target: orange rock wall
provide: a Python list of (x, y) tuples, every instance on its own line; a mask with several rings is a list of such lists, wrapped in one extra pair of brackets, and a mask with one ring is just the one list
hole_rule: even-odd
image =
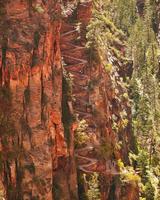
[[(6, 1), (1, 2), (3, 12), (1, 30), (2, 37), (1, 50), (1, 94), (1, 104), (2, 120), (7, 117), (12, 123), (12, 127), (8, 127), (7, 121), (3, 130), (1, 127), (2, 170), (2, 178), (4, 186), (6, 189), (6, 197), (8, 200), (25, 199), (43, 199), (48, 200), (53, 199), (52, 189), (53, 179), (53, 170), (58, 167), (58, 157), (67, 157), (67, 151), (62, 121), (61, 105), (62, 93), (62, 70), (60, 49), (59, 44), (61, 23), (56, 17), (60, 11), (60, 4), (53, 1), (42, 2), (44, 1), (26, 1), (17, 0), (13, 1)], [(8, 103), (3, 100), (6, 98), (5, 89), (11, 96)], [(10, 128), (14, 129), (7, 133), (7, 130)]]
[[(77, 174), (91, 174), (94, 172), (100, 173), (100, 188), (102, 200), (111, 200), (109, 199), (121, 200), (123, 196), (120, 185), (116, 180), (119, 173), (116, 163), (117, 159), (122, 158), (127, 164), (131, 138), (129, 126), (123, 132), (124, 135), (120, 137), (112, 130), (112, 114), (118, 115), (122, 109), (120, 103), (115, 100), (115, 93), (110, 75), (105, 72), (101, 63), (95, 63), (90, 57), (85, 46), (87, 41), (86, 38), (86, 28), (92, 16), (92, 2), (65, 1), (61, 2), (52, 0), (24, 0), (6, 1), (0, 0), (0, 35), (1, 39), (0, 64), (0, 157), (0, 175), (1, 179), (0, 184), (7, 200), (72, 200), (81, 199), (81, 193), (78, 197), (78, 187)], [(74, 149), (74, 136), (77, 125), (77, 119), (71, 120), (75, 116), (80, 120), (85, 119), (88, 125), (87, 134), (90, 139), (84, 148), (80, 149)], [(72, 96), (75, 98), (70, 98), (66, 90), (63, 75), (64, 70), (72, 75), (73, 80), (72, 87)], [(106, 158), (101, 157), (101, 146), (105, 141), (110, 148)], [(118, 141), (122, 141), (123, 145), (123, 150), (118, 150), (114, 147)], [(136, 200), (134, 190), (131, 189), (130, 200)], [(131, 109), (128, 107), (128, 116)], [(78, 22), (80, 30), (77, 29)], [(69, 136), (69, 142), (66, 140)]]

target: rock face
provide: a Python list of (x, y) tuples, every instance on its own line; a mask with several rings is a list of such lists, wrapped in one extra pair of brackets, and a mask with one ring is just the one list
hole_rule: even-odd
[(58, 159), (67, 156), (67, 151), (62, 122), (61, 102), (62, 96), (62, 78), (61, 57), (59, 45), (60, 35), (60, 29), (61, 25), (59, 20), (54, 19), (60, 10), (59, 4), (52, 1), (45, 3), (38, 1), (23, 1), (17, 0), (15, 1), (1, 2), (2, 6), (2, 18), (1, 31), (2, 35), (1, 56), (1, 146), (2, 178), (5, 189), (7, 199), (53, 199), (52, 189), (54, 169), (58, 167)]
[[(134, 147), (130, 124), (126, 127), (116, 134), (112, 127), (114, 115), (120, 124), (121, 112), (125, 109), (128, 120), (130, 120), (130, 107), (127, 101), (119, 102), (116, 98), (117, 89), (120, 95), (126, 92), (120, 85), (113, 86), (113, 81), (108, 73), (104, 69), (102, 63), (93, 61), (86, 47), (86, 28), (92, 16), (92, 1), (66, 1), (63, 3), (51, 0), (46, 1), (40, 0), (24, 0), (6, 1), (0, 0), (0, 13), (1, 20), (0, 28), (1, 32), (0, 73), (0, 168), (1, 175), (0, 186), (2, 186), (3, 196), (8, 200), (67, 200), (82, 199), (82, 193), (87, 193), (87, 183), (84, 179), (81, 184), (77, 177), (83, 177), (84, 174), (90, 175), (94, 172), (99, 173), (101, 200), (118, 200), (125, 199), (134, 200), (138, 199), (138, 191), (136, 185), (127, 185), (124, 192), (124, 189), (117, 180), (120, 173), (117, 164), (117, 159), (122, 159), (125, 163), (129, 163), (128, 156), (128, 151)], [(81, 146), (75, 148), (74, 139), (79, 121), (85, 120), (87, 125), (85, 132), (89, 139)], [(116, 57), (111, 56), (114, 60), (113, 64), (117, 66), (119, 75), (118, 81), (125, 76), (125, 70), (120, 68), (124, 61), (118, 62)], [(122, 143), (123, 149), (117, 148), (118, 141)], [(62, 13), (63, 17), (59, 15)]]
[[(136, 186), (132, 190), (132, 185), (127, 186), (131, 190), (124, 194), (123, 189), (117, 180), (117, 178), (120, 174), (117, 164), (116, 165), (118, 159), (122, 159), (125, 163), (129, 163), (128, 158), (128, 153), (130, 149), (134, 149), (134, 143), (133, 145), (134, 138), (132, 137), (130, 123), (128, 123), (127, 127), (121, 129), (117, 135), (113, 129), (113, 116), (117, 117), (117, 123), (122, 124), (121, 113), (125, 110), (128, 120), (130, 120), (130, 106), (125, 98), (120, 103), (116, 96), (117, 89), (119, 96), (126, 92), (128, 92), (118, 82), (126, 76), (131, 76), (129, 66), (130, 66), (129, 62), (122, 70), (125, 61), (119, 61), (112, 53), (108, 60), (111, 58), (113, 66), (117, 67), (118, 69), (116, 81), (116, 88), (114, 88), (114, 84), (109, 73), (105, 72), (102, 62), (96, 62), (89, 51), (86, 47), (87, 39), (86, 41), (87, 26), (92, 16), (92, 12), (93, 6), (91, 1), (87, 2), (83, 2), (78, 4), (73, 12), (68, 14), (68, 16), (62, 21), (61, 36), (61, 51), (64, 64), (64, 69), (72, 76), (72, 95), (74, 98), (68, 100), (68, 105), (72, 100), (72, 108), (70, 109), (70, 113), (74, 112), (80, 121), (85, 120), (87, 127), (85, 131), (89, 138), (85, 144), (75, 149), (75, 157), (77, 160), (78, 176), (83, 177), (84, 174), (92, 174), (96, 172), (100, 174), (100, 185), (101, 199), (118, 199), (116, 200), (125, 199), (138, 199), (138, 191)], [(84, 182), (82, 188), (83, 189), (79, 190), (79, 199), (83, 199), (82, 193), (86, 193), (87, 189)], [(120, 141), (124, 147), (120, 151), (117, 146)], [(125, 47), (123, 46), (118, 47), (120, 50)], [(73, 144), (70, 140), (70, 145)]]

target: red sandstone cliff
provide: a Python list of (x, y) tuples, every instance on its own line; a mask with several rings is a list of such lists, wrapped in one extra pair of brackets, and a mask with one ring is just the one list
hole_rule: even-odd
[(54, 15), (57, 15), (60, 10), (59, 4), (49, 0), (47, 4), (40, 1), (23, 1), (17, 0), (15, 1), (1, 1), (2, 18), (1, 31), (2, 42), (1, 49), (1, 128), (2, 170), (2, 179), (5, 189), (7, 199), (53, 199), (52, 191), (53, 177), (53, 170), (58, 166), (58, 157), (67, 157), (67, 152), (66, 143), (64, 139), (63, 128), (61, 117), (62, 81), (62, 76), (61, 57), (59, 45), (61, 24), (59, 20), (54, 19)]
[[(26, 200), (67, 200), (82, 199), (79, 190), (79, 184), (77, 176), (83, 176), (84, 173), (89, 175), (95, 172), (100, 173), (100, 184), (101, 200), (108, 200), (112, 199), (119, 200), (123, 199), (130, 200), (134, 200), (138, 199), (138, 194), (137, 187), (131, 185), (127, 185), (126, 190), (116, 181), (119, 174), (119, 170), (117, 164), (117, 160), (121, 158), (124, 162), (128, 163), (128, 151), (132, 146), (130, 124), (117, 135), (112, 129), (112, 116), (115, 115), (119, 123), (121, 123), (120, 116), (121, 111), (125, 108), (128, 119), (130, 116), (130, 107), (127, 101), (120, 102), (115, 98), (117, 90), (119, 94), (125, 92), (118, 83), (114, 89), (110, 75), (104, 71), (102, 63), (93, 61), (87, 51), (86, 44), (86, 28), (92, 16), (92, 1), (81, 2), (71, 1), (64, 2), (63, 4), (52, 0), (45, 1), (41, 0), (24, 0), (6, 1), (0, 0), (1, 21), (0, 28), (1, 32), (0, 89), (0, 135), (1, 183), (4, 195), (7, 200), (17, 200), (21, 199)], [(90, 137), (86, 144), (82, 147), (75, 149), (74, 137), (79, 120), (85, 120), (87, 124), (86, 134)], [(114, 60), (113, 64), (119, 68), (120, 77), (123, 77), (125, 71), (119, 67), (124, 63), (117, 61), (117, 58), (111, 55)], [(106, 155), (101, 156), (103, 143), (107, 144), (107, 150)], [(117, 149), (116, 145), (120, 140), (123, 146), (122, 150)], [(85, 179), (82, 182), (82, 193), (86, 192)], [(72, 85), (70, 86), (66, 79), (72, 77)], [(79, 23), (79, 31), (77, 28), (77, 23)]]

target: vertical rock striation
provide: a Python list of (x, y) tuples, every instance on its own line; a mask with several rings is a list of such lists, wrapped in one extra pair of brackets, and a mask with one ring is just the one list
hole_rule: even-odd
[[(119, 182), (120, 172), (117, 162), (119, 158), (129, 165), (128, 153), (130, 149), (134, 149), (133, 137), (130, 124), (131, 116), (130, 106), (125, 97), (120, 100), (116, 97), (127, 93), (127, 89), (121, 86), (121, 80), (127, 76), (131, 76), (131, 63), (119, 60), (113, 52), (108, 52), (106, 59), (117, 69), (113, 78), (105, 69), (99, 58), (99, 52), (94, 49), (86, 48), (87, 38), (86, 40), (87, 28), (93, 15), (93, 1), (65, 1), (61, 2), (52, 0), (45, 1), (41, 0), (24, 0), (6, 1), (0, 0), (0, 35), (1, 39), (0, 64), (0, 176), (0, 191), (2, 184), (3, 195), (8, 200), (76, 200), (87, 194), (88, 186), (84, 174), (88, 177), (95, 172), (99, 174), (101, 200), (118, 200), (127, 199), (134, 200), (138, 199), (138, 191), (137, 186), (129, 184), (124, 187)], [(75, 137), (80, 122), (86, 122), (85, 133), (88, 139), (81, 145), (75, 144)], [(124, 110), (129, 123), (117, 132), (112, 128), (114, 119), (121, 128), (122, 125), (122, 114)], [(125, 45), (115, 46), (125, 56)], [(123, 148), (118, 148), (120, 143)]]
[(53, 199), (52, 190), (54, 171), (58, 166), (58, 159), (67, 156), (67, 151), (62, 122), (61, 102), (62, 98), (62, 80), (61, 57), (59, 45), (59, 36), (61, 24), (57, 16), (60, 11), (60, 4), (53, 1), (23, 1), (17, 0), (15, 1), (1, 1), (2, 24), (1, 25), (2, 40), (1, 45), (1, 123), (1, 159), (2, 165), (1, 169), (2, 179), (6, 193), (6, 199), (10, 200), (23, 199), (49, 199)]

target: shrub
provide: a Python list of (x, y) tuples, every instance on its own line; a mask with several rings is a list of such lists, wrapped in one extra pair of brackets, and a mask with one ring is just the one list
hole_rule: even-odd
[(94, 173), (94, 174), (90, 176), (88, 182), (87, 180), (88, 185), (88, 189), (87, 194), (88, 200), (100, 200), (100, 196), (99, 183), (99, 179), (98, 181), (99, 175), (96, 173)]
[(76, 149), (78, 147), (84, 146), (89, 140), (89, 136), (87, 134), (86, 130), (88, 126), (85, 120), (80, 120), (82, 121), (79, 121), (78, 127), (75, 134), (75, 139), (74, 137), (75, 141), (75, 145)]

